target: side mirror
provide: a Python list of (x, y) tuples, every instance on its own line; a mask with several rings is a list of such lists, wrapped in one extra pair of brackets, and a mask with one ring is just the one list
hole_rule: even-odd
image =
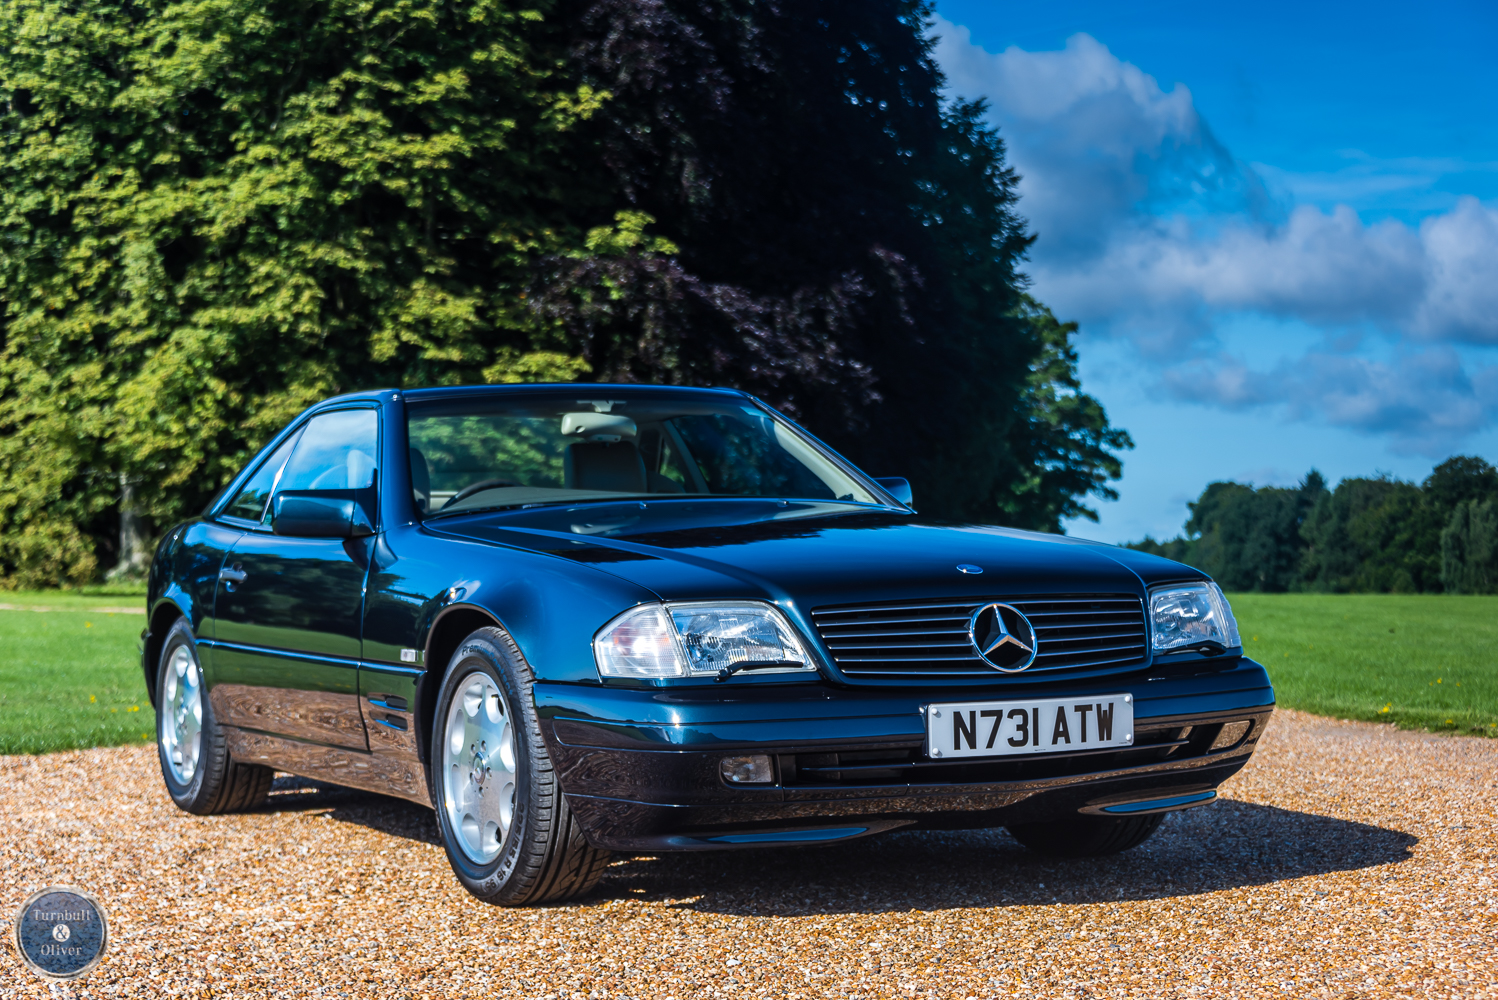
[(876, 482), (898, 501), (907, 506), (911, 506), (913, 502), (913, 496), (910, 484), (907, 479), (892, 477), (888, 478), (875, 478)]
[(346, 490), (283, 491), (274, 498), (272, 528), (275, 535), (295, 537), (334, 538), (362, 538), (373, 534), (374, 530), (362, 505), (353, 495), (366, 491)]

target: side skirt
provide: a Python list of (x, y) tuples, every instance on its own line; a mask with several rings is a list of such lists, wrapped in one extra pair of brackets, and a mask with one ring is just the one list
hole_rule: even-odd
[(418, 762), (288, 738), (231, 726), (224, 726), (226, 741), (231, 756), (239, 762), (261, 764), (302, 777), (397, 797), (432, 809), (424, 768)]

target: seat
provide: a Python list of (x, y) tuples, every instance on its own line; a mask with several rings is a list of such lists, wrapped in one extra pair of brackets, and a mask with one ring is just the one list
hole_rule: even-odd
[(564, 480), (566, 488), (623, 493), (646, 493), (646, 471), (638, 450), (632, 441), (620, 441), (614, 443), (582, 442), (569, 445), (564, 456)]
[(427, 512), (429, 508), (431, 487), (429, 466), (422, 451), (412, 446), (409, 451), (410, 476), (416, 507), (423, 512)]

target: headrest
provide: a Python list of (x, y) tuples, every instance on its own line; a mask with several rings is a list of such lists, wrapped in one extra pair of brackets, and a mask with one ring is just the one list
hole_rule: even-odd
[(565, 436), (574, 436), (588, 442), (617, 442), (623, 440), (633, 441), (637, 435), (637, 426), (633, 420), (624, 415), (592, 412), (576, 412), (563, 414), (560, 432)]
[(629, 493), (646, 493), (646, 478), (644, 464), (633, 442), (624, 441), (616, 443), (581, 442), (568, 446), (564, 458), (565, 487), (573, 489)]

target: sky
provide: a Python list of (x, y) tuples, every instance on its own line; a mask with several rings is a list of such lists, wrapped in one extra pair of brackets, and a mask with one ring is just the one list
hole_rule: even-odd
[(1109, 542), (1176, 536), (1201, 489), (1214, 480), (1293, 486), (1313, 466), (1330, 480), (1383, 473), (1418, 481), (1451, 454), (1476, 454), (1498, 464), (1498, 45), (1498, 3), (1342, 4), (1030, 3), (937, 0), (934, 49), (953, 97), (984, 98), (1021, 178), (1019, 210), (1037, 237), (1026, 266), (1034, 294), (1065, 320), (1078, 321), (1082, 384), (1134, 438), (1114, 502), (1096, 502), (1100, 521), (1068, 521), (1068, 533)]

